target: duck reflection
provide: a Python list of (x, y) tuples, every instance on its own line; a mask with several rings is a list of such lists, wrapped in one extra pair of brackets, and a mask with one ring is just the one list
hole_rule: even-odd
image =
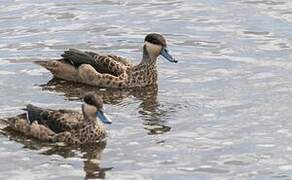
[(4, 135), (9, 137), (9, 139), (17, 142), (24, 145), (23, 148), (28, 149), (35, 150), (45, 155), (51, 155), (56, 154), (61, 156), (65, 158), (76, 157), (83, 159), (83, 163), (84, 163), (83, 167), (85, 174), (85, 179), (93, 179), (100, 178), (104, 179), (106, 176), (106, 172), (112, 169), (113, 167), (102, 168), (100, 165), (101, 155), (106, 146), (106, 142), (104, 141), (94, 145), (77, 147), (67, 146), (63, 146), (59, 144), (46, 143), (42, 142), (32, 139), (28, 139), (21, 134), (13, 131), (0, 131)]
[(100, 163), (102, 151), (105, 149), (106, 143), (105, 141), (95, 145), (85, 146), (81, 146), (76, 152), (76, 149), (72, 149), (72, 147), (64, 146), (55, 146), (52, 148), (46, 151), (42, 152), (42, 154), (49, 155), (58, 154), (66, 158), (71, 157), (75, 157), (79, 155), (77, 154), (82, 154), (82, 157), (84, 164), (83, 168), (85, 173), (85, 179), (93, 179), (100, 178), (104, 179), (107, 171), (111, 170), (114, 167), (102, 168), (100, 167)]
[(96, 93), (103, 98), (104, 103), (109, 104), (118, 104), (122, 102), (126, 97), (132, 96), (141, 101), (139, 108), (139, 112), (140, 116), (143, 120), (144, 128), (147, 130), (149, 135), (160, 134), (170, 131), (171, 127), (167, 126), (165, 121), (163, 120), (166, 115), (170, 112), (162, 109), (161, 106), (157, 100), (158, 89), (157, 84), (141, 88), (129, 89), (109, 89), (99, 88), (91, 86), (87, 86), (83, 84), (75, 83), (70, 82), (54, 78), (45, 84), (40, 85), (43, 90), (52, 91), (56, 92), (63, 93), (65, 97), (69, 100), (80, 100), (86, 92), (92, 91)]
[(137, 99), (141, 100), (141, 102), (139, 106), (139, 114), (141, 114), (141, 118), (143, 119), (144, 129), (148, 130), (148, 135), (162, 134), (166, 132), (170, 131), (171, 127), (167, 126), (165, 121), (163, 120), (164, 118), (168, 113), (169, 112), (162, 109), (161, 110), (161, 106), (157, 100), (158, 89), (157, 86), (151, 88), (151, 90), (141, 91), (136, 91), (135, 95), (134, 95)]

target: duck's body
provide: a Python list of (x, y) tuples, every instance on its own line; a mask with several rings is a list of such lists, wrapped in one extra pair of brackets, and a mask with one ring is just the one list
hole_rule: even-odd
[(82, 123), (83, 117), (82, 113), (81, 113), (77, 111), (61, 109), (60, 110), (46, 109), (42, 108), (29, 104), (26, 108), (27, 114), (27, 119), (29, 119), (32, 123), (32, 121), (36, 121), (39, 123), (37, 124), (42, 124), (46, 126), (53, 131), (57, 133), (65, 131), (71, 131), (76, 130), (80, 122)]
[[(57, 110), (45, 109), (37, 107), (32, 105), (28, 105), (26, 109), (26, 113), (10, 118), (3, 120), (8, 126), (5, 129), (9, 130), (10, 129), (24, 134), (25, 135), (33, 137), (42, 141), (59, 142), (63, 142), (67, 144), (90, 144), (99, 142), (106, 137), (106, 130), (102, 122), (107, 123), (111, 122), (104, 115), (102, 111), (102, 101), (92, 94), (87, 94), (84, 99), (85, 104), (82, 107), (83, 114), (76, 111), (66, 110)], [(101, 121), (95, 119), (97, 114)]]
[(71, 49), (63, 54), (62, 59), (49, 61), (38, 61), (35, 63), (39, 64), (47, 69), (56, 77), (62, 79), (86, 84), (95, 86), (111, 88), (128, 88), (141, 87), (156, 84), (157, 80), (157, 74), (156, 61), (158, 56), (162, 55), (172, 62), (177, 62), (168, 53), (165, 39), (159, 34), (148, 34), (145, 39), (145, 43), (143, 49), (143, 56), (142, 60), (138, 65), (134, 65), (124, 58), (113, 55), (103, 55), (92, 52), (84, 52), (77, 50)]

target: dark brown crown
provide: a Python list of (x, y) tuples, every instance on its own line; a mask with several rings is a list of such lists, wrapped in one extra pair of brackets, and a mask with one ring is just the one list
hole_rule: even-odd
[(146, 41), (153, 44), (160, 45), (165, 47), (166, 45), (166, 41), (164, 37), (160, 34), (156, 33), (150, 33), (152, 34), (148, 34), (145, 38), (145, 42)]
[(84, 97), (84, 102), (87, 104), (94, 106), (99, 110), (100, 109), (102, 109), (103, 105), (103, 101), (101, 97), (98, 96), (93, 93), (87, 93)]

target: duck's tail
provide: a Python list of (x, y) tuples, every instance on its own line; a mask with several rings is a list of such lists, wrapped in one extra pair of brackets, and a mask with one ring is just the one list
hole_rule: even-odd
[(32, 62), (41, 66), (46, 67), (46, 65), (48, 61), (34, 61)]
[(55, 62), (57, 61), (53, 60), (47, 60), (45, 61), (34, 61), (34, 63), (39, 65), (45, 68), (50, 71), (54, 70), (57, 65)]
[(78, 67), (83, 64), (89, 64), (93, 66), (95, 66), (96, 63), (95, 62), (94, 57), (99, 55), (96, 53), (89, 52), (85, 52), (75, 49), (70, 49), (67, 51), (63, 51), (65, 52), (61, 55), (62, 57), (61, 59), (55, 60), (36, 61), (33, 62), (49, 70), (50, 71), (54, 70), (58, 65), (59, 67), (59, 62), (66, 63), (72, 65), (77, 68)]
[(8, 119), (0, 119), (0, 125), (9, 125), (9, 123)]
[(78, 69), (80, 65), (85, 64), (89, 64), (98, 71), (98, 72), (103, 73), (105, 72), (104, 68), (100, 64), (96, 62), (94, 58), (99, 55), (98, 54), (94, 54), (90, 52), (84, 52), (77, 50), (73, 49), (69, 49), (69, 50), (64, 52), (62, 55), (63, 58), (55, 60), (37, 61), (33, 62), (45, 68), (52, 73), (54, 77), (55, 77), (69, 81), (78, 82), (82, 82), (78, 74)]

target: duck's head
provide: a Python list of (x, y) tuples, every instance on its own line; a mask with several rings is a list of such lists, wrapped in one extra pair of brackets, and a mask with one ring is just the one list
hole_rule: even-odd
[(106, 124), (111, 124), (112, 122), (106, 115), (103, 111), (103, 103), (102, 98), (98, 96), (93, 93), (89, 93), (84, 96), (84, 103), (82, 107), (83, 112), (85, 117), (90, 118), (88, 119), (93, 119), (97, 118), (98, 119), (102, 122)]
[(144, 51), (146, 51), (147, 51), (149, 57), (151, 58), (155, 58), (155, 59), (160, 55), (161, 55), (166, 59), (171, 62), (175, 63), (179, 62), (173, 58), (169, 53), (166, 42), (165, 38), (160, 34), (156, 33), (151, 33), (146, 36), (144, 41), (145, 43), (144, 47)]

